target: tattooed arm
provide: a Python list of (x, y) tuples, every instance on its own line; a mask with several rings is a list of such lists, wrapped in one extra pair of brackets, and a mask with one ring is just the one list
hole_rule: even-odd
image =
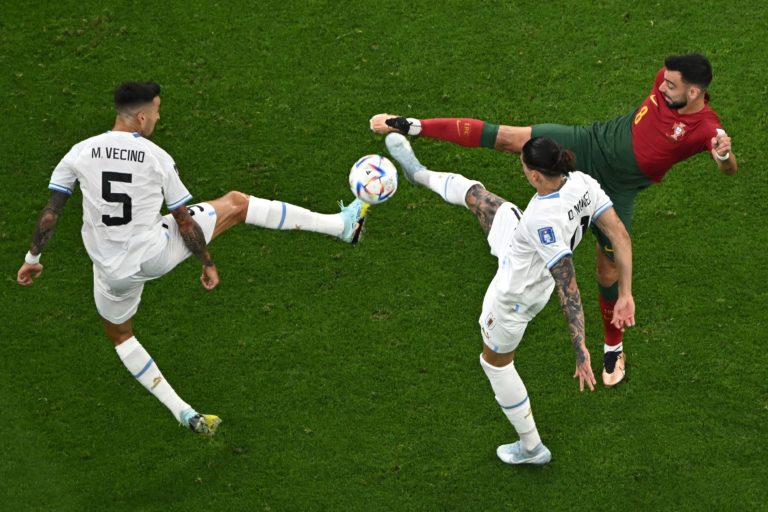
[(200, 278), (202, 285), (207, 289), (213, 289), (219, 282), (219, 278), (217, 270), (208, 250), (204, 234), (200, 226), (189, 213), (188, 209), (184, 206), (175, 209), (171, 212), (178, 225), (180, 234), (186, 246), (203, 264), (202, 274)]
[[(33, 256), (39, 257), (47, 243), (53, 235), (59, 216), (70, 195), (57, 191), (53, 191), (48, 202), (39, 215), (33, 237), (29, 247), (29, 253)], [(41, 275), (43, 267), (39, 262), (29, 264), (26, 260), (17, 273), (17, 283), (23, 286), (32, 285), (33, 279)]]
[(632, 250), (630, 237), (626, 229), (613, 208), (609, 208), (595, 220), (596, 225), (609, 239), (614, 251), (614, 260), (618, 273), (619, 298), (613, 308), (614, 312), (611, 323), (617, 328), (622, 330), (626, 327), (635, 326), (635, 307), (632, 294)]
[(586, 346), (583, 308), (576, 279), (572, 257), (569, 255), (564, 257), (553, 266), (550, 271), (555, 281), (558, 292), (561, 308), (565, 315), (570, 331), (571, 341), (576, 357), (576, 370), (574, 377), (579, 377), (579, 389), (583, 391), (585, 381), (592, 392), (596, 382), (591, 366), (590, 356)]

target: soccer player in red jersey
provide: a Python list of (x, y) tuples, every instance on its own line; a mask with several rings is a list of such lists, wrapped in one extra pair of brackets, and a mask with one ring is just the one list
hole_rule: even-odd
[[(384, 114), (373, 116), (370, 121), (371, 130), (380, 133), (396, 132), (439, 139), (470, 147), (485, 147), (519, 154), (524, 144), (533, 137), (550, 137), (577, 155), (576, 169), (593, 176), (609, 195), (622, 222), (630, 231), (635, 197), (640, 190), (660, 181), (673, 165), (700, 152), (709, 151), (719, 170), (730, 176), (737, 172), (737, 160), (731, 149), (731, 139), (724, 130), (717, 115), (710, 107), (707, 89), (712, 79), (712, 68), (707, 58), (699, 54), (671, 55), (659, 71), (648, 95), (636, 110), (618, 118), (585, 126), (569, 126), (554, 124), (538, 124), (530, 126), (496, 125), (478, 120), (463, 118), (417, 119)], [(615, 386), (624, 378), (626, 357), (623, 351), (623, 332), (610, 323), (618, 294), (618, 273), (609, 239), (593, 224), (592, 229), (597, 238), (597, 276), (605, 335), (603, 381), (607, 387)]]

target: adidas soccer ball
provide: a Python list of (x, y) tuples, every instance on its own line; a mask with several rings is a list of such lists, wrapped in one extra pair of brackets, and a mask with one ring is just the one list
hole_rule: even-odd
[(350, 188), (357, 198), (368, 204), (373, 205), (386, 201), (396, 192), (398, 180), (397, 170), (390, 160), (380, 155), (366, 155), (358, 160), (351, 169), (349, 176), (349, 182)]

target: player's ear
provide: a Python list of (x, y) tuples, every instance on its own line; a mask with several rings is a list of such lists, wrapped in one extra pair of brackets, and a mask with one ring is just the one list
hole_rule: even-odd
[(694, 100), (698, 98), (699, 96), (703, 95), (703, 90), (699, 87), (694, 85), (694, 86), (689, 87), (688, 92), (689, 101), (690, 100)]

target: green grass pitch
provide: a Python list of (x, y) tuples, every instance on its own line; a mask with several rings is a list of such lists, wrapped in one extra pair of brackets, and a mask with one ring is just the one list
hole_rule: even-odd
[[(762, 1), (663, 3), (628, 1), (332, 2), (327, 0), (66, 2), (3, 2), (0, 18), (0, 88), (2, 92), (0, 238), (4, 280), (0, 292), (0, 509), (10, 511), (357, 510), (765, 510), (768, 497), (765, 292), (766, 196), (767, 91), (765, 6)], [(32, 287), (23, 289), (14, 283), (54, 166), (73, 144), (112, 126), (111, 92), (124, 79), (155, 80), (162, 85), (163, 108), (154, 140), (174, 156), (186, 185), (200, 201), (235, 189), (332, 213), (337, 199), (348, 199), (347, 170), (363, 154), (385, 152), (382, 139), (367, 130), (369, 116), (384, 111), (423, 117), (468, 116), (506, 124), (549, 122), (580, 124), (622, 115), (640, 104), (666, 54), (700, 50), (714, 63), (713, 104), (733, 139), (741, 170), (733, 179), (720, 175), (705, 154), (677, 166), (662, 184), (640, 193), (633, 232), (638, 326), (627, 334), (628, 380), (617, 389), (578, 394), (565, 322), (554, 299), (530, 326), (518, 353), (518, 368), (527, 386), (541, 434), (554, 456), (545, 468), (513, 468), (497, 461), (494, 447), (516, 436), (497, 406), (477, 360), (481, 345), (476, 319), (495, 265), (473, 216), (404, 181), (391, 201), (371, 210), (364, 241), (354, 248), (325, 236), (239, 227), (211, 245), (223, 282), (211, 294), (201, 289), (193, 260), (146, 287), (135, 332), (180, 395), (200, 410), (222, 416), (221, 436), (202, 440), (185, 431), (123, 368), (103, 333), (93, 304), (91, 266), (80, 241), (80, 193), (71, 200), (42, 259), (46, 272)], [(433, 169), (459, 171), (523, 206), (531, 195), (515, 157), (428, 140), (415, 141), (416, 152)], [(599, 371), (601, 333), (590, 239), (576, 255), (594, 369)]]

